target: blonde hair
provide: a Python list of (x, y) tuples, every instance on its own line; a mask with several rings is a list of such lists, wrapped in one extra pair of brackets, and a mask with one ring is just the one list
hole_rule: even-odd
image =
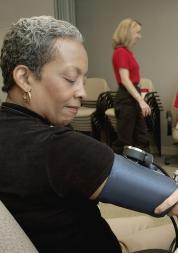
[(123, 19), (118, 25), (115, 31), (114, 32), (112, 39), (112, 44), (113, 48), (115, 48), (119, 46), (129, 47), (131, 40), (130, 31), (138, 25), (141, 26), (141, 23), (131, 18), (125, 18), (127, 19)]

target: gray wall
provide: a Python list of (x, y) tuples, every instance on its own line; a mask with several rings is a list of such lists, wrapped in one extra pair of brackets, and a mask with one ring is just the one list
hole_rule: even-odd
[[(109, 0), (76, 0), (77, 22), (78, 27), (84, 35), (86, 40), (85, 44), (89, 54), (89, 76), (100, 76), (106, 79), (112, 89), (116, 89), (116, 84), (112, 70), (111, 59), (112, 52), (111, 43), (112, 34), (119, 21), (124, 18), (130, 16), (138, 20), (142, 23), (142, 39), (136, 46), (134, 50), (141, 67), (141, 75), (152, 80), (156, 89), (160, 94), (161, 99), (164, 106), (165, 111), (169, 108), (173, 94), (178, 90), (178, 0)], [(161, 112), (162, 130), (162, 137), (163, 151), (172, 152), (171, 139), (166, 137), (166, 121), (165, 112)]]
[[(27, 17), (41, 15), (54, 15), (54, 4), (52, 0), (14, 0), (16, 1), (10, 0), (0, 0), (0, 45), (2, 44), (2, 40), (4, 35), (11, 23), (15, 22), (21, 17)], [(4, 92), (3, 94), (0, 88), (0, 99), (3, 100), (5, 99), (6, 95)], [(0, 84), (2, 84), (2, 78), (0, 73)]]

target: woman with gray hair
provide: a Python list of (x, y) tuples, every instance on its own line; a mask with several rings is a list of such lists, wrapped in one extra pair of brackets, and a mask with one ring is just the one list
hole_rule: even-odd
[[(123, 199), (132, 204), (127, 207), (154, 215), (155, 208), (164, 200), (166, 201), (158, 213), (162, 212), (169, 207), (169, 199), (165, 200), (171, 193), (176, 192), (175, 183), (159, 173), (155, 174), (151, 169), (147, 170), (152, 182), (151, 189), (153, 193), (153, 182), (155, 182), (157, 191), (157, 181), (165, 181), (169, 188), (163, 196), (153, 201), (154, 193), (146, 204), (147, 197), (138, 208), (137, 204), (142, 202), (137, 200), (142, 192), (142, 187), (133, 198), (133, 193), (125, 183), (121, 184), (120, 173), (135, 168), (141, 176), (146, 168), (130, 163), (128, 159), (117, 155), (107, 146), (87, 136), (78, 133), (72, 130), (69, 125), (77, 113), (83, 99), (86, 95), (84, 86), (88, 69), (88, 58), (83, 43), (82, 36), (76, 27), (65, 21), (61, 21), (47, 16), (39, 16), (40, 17), (23, 18), (11, 26), (4, 39), (1, 52), (1, 66), (4, 82), (3, 91), (7, 92), (7, 100), (1, 104), (0, 112), (0, 198), (22, 227), (34, 244), (40, 253), (75, 252), (89, 253), (96, 251), (100, 252), (105, 250), (111, 253), (121, 252), (120, 244), (107, 223), (101, 216), (97, 205), (98, 201), (102, 201), (124, 206)], [(140, 180), (135, 179), (138, 182), (133, 182), (134, 188), (138, 185)], [(172, 205), (176, 203), (176, 198)]]

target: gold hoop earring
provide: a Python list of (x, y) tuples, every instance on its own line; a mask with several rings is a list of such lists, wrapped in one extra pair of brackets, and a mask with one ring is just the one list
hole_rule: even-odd
[(31, 89), (30, 91), (24, 92), (23, 96), (23, 100), (27, 103), (30, 103), (32, 95), (31, 97)]

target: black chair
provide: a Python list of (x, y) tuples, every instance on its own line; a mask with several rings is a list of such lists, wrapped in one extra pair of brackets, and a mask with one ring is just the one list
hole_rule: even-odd
[[(167, 136), (170, 136), (172, 139), (173, 145), (178, 145), (178, 129), (176, 129), (176, 127), (178, 116), (178, 108), (174, 106), (176, 96), (174, 96), (172, 101), (170, 111), (169, 109), (166, 113), (167, 125)], [(174, 154), (176, 155), (169, 155), (165, 156), (165, 161), (164, 161), (166, 165), (170, 164), (171, 163), (178, 163), (178, 155)]]
[(114, 98), (116, 94), (116, 92), (112, 91), (106, 91), (108, 92), (104, 92), (99, 95), (96, 106), (96, 110), (94, 114), (92, 116), (92, 120), (93, 132), (95, 133), (95, 137), (100, 140), (103, 138), (106, 143), (111, 146), (112, 139), (115, 139), (117, 135), (109, 118), (107, 117), (106, 112), (109, 108), (113, 109), (114, 103)]
[(157, 148), (158, 152), (158, 153), (161, 157), (161, 112), (164, 110), (159, 96), (158, 92), (150, 92), (146, 94), (144, 98), (145, 102), (151, 107), (151, 115), (145, 118), (147, 125), (148, 129), (155, 144)]

